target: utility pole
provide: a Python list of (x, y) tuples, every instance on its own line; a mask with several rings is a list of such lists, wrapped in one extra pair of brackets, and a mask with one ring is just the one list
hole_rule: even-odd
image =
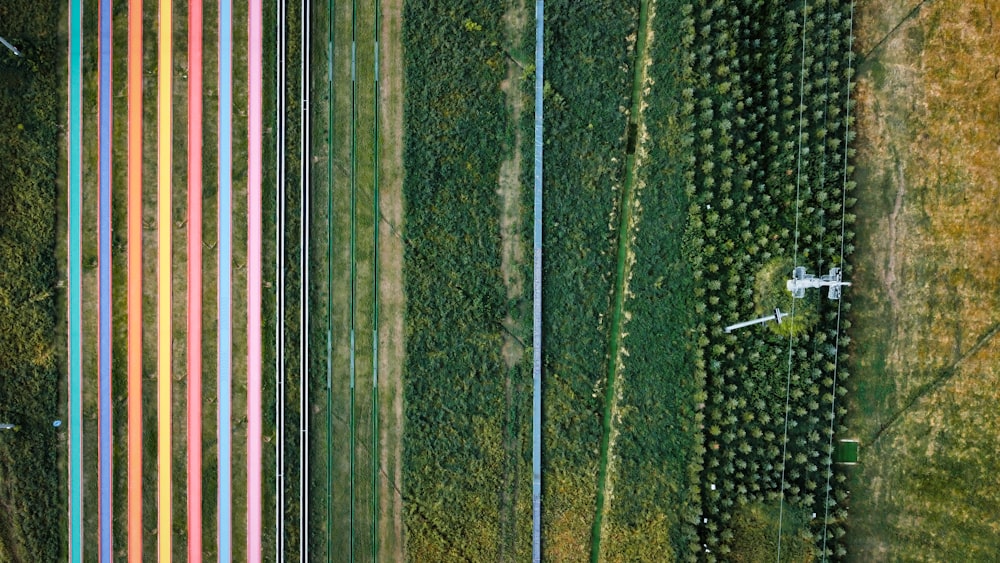
[(781, 312), (779, 308), (775, 308), (773, 315), (758, 318), (751, 320), (738, 323), (725, 327), (725, 333), (730, 333), (736, 329), (763, 323), (774, 320), (780, 325), (783, 318), (789, 316), (789, 314)]
[(814, 288), (829, 287), (828, 297), (831, 301), (840, 299), (842, 286), (851, 286), (851, 282), (842, 282), (842, 272), (840, 268), (835, 267), (831, 269), (829, 274), (818, 277), (814, 275), (808, 274), (805, 267), (799, 266), (794, 269), (792, 279), (786, 281), (786, 289), (791, 292), (794, 298), (803, 298), (805, 295), (805, 289)]
[(0, 37), (0, 44), (5, 46), (14, 53), (15, 56), (22, 56), (21, 52), (3, 37)]

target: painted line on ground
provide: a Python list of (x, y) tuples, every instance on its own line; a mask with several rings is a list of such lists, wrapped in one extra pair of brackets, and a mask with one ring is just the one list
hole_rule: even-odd
[(99, 201), (98, 206), (98, 305), (99, 309), (98, 350), (98, 416), (99, 420), (98, 441), (99, 463), (98, 475), (99, 503), (99, 561), (110, 562), (112, 558), (112, 477), (112, 396), (111, 374), (112, 352), (111, 315), (112, 306), (111, 289), (111, 224), (112, 96), (113, 61), (112, 32), (112, 0), (100, 0), (99, 9), (98, 126), (98, 143), (99, 147), (98, 168)]
[(357, 81), (356, 77), (357, 15), (356, 0), (352, 0), (351, 78), (352, 82), (351, 109), (351, 167), (350, 171), (351, 195), (350, 260), (350, 344), (349, 353), (350, 387), (349, 439), (350, 445), (350, 527), (349, 560), (354, 562), (355, 480), (355, 443), (356, 439), (355, 416), (356, 340), (355, 336), (356, 322), (357, 279), (356, 262), (356, 228), (357, 174), (357, 142), (356, 138), (357, 126)]
[(248, 69), (249, 78), (248, 99), (249, 118), (248, 129), (248, 256), (247, 260), (248, 282), (248, 296), (247, 437), (247, 560), (251, 563), (260, 563), (262, 555), (261, 529), (262, 507), (262, 400), (261, 347), (262, 197), (261, 189), (262, 157), (262, 45), (263, 8), (261, 0), (249, 0)]
[(82, 532), (83, 527), (82, 474), (82, 384), (81, 293), (82, 263), (81, 242), (82, 156), (82, 128), (81, 124), (82, 106), (82, 0), (69, 0), (69, 89), (68, 112), (69, 129), (68, 142), (68, 355), (68, 410), (69, 442), (68, 492), (69, 560), (75, 563), (83, 561), (83, 549)]
[(276, 351), (275, 359), (276, 395), (276, 468), (275, 485), (276, 501), (275, 506), (276, 552), (280, 561), (285, 555), (285, 486), (284, 469), (285, 447), (285, 333), (285, 241), (286, 123), (287, 119), (286, 84), (287, 77), (286, 52), (287, 45), (286, 30), (287, 5), (285, 0), (277, 0), (276, 90), (277, 94), (276, 141), (276, 267), (275, 275), (277, 288), (275, 293), (276, 307), (275, 339)]
[(158, 308), (157, 313), (158, 325), (157, 368), (158, 390), (158, 428), (157, 432), (158, 448), (158, 541), (160, 561), (170, 561), (172, 552), (172, 490), (171, 365), (172, 343), (171, 293), (172, 245), (172, 195), (171, 191), (172, 165), (171, 143), (172, 139), (172, 0), (161, 0), (159, 7), (158, 94), (158, 246)]
[(327, 93), (328, 100), (327, 159), (327, 316), (326, 343), (326, 435), (327, 467), (326, 482), (327, 508), (325, 532), (327, 563), (333, 563), (332, 528), (334, 519), (333, 502), (333, 421), (332, 417), (333, 405), (332, 383), (333, 359), (333, 280), (334, 210), (333, 203), (334, 181), (334, 144), (333, 140), (334, 124), (335, 94), (333, 85), (335, 32), (336, 17), (333, 0), (327, 0), (327, 10), (329, 15)]
[(379, 455), (378, 424), (379, 420), (378, 401), (378, 274), (379, 227), (378, 220), (380, 215), (379, 206), (379, 178), (378, 171), (379, 161), (378, 157), (379, 153), (378, 143), (379, 139), (379, 23), (379, 0), (373, 0), (374, 12), (374, 65), (373, 98), (374, 113), (373, 128), (373, 285), (373, 311), (372, 315), (373, 331), (373, 355), (372, 359), (373, 373), (372, 396), (372, 449), (371, 453), (372, 467), (372, 561), (377, 561), (378, 537), (378, 487)]
[(143, 235), (142, 214), (142, 144), (142, 0), (129, 0), (128, 13), (127, 95), (128, 101), (127, 210), (127, 378), (128, 383), (127, 414), (128, 425), (127, 444), (128, 455), (127, 468), (127, 546), (128, 562), (138, 563), (142, 561), (143, 516), (142, 507), (142, 331), (142, 239)]
[(218, 528), (218, 561), (227, 562), (232, 561), (232, 487), (231, 464), (232, 409), (231, 404), (232, 382), (232, 346), (232, 311), (231, 294), (232, 272), (232, 58), (232, 9), (231, 0), (220, 0), (219, 11), (219, 157), (218, 172), (219, 188), (218, 247), (219, 251), (218, 276), (219, 313), (218, 326)]
[(301, 99), (300, 144), (300, 268), (301, 277), (300, 290), (300, 354), (299, 358), (300, 428), (299, 446), (300, 462), (299, 508), (300, 524), (300, 561), (309, 561), (309, 496), (308, 492), (309, 472), (308, 438), (309, 424), (309, 279), (310, 183), (311, 147), (309, 107), (310, 65), (310, 28), (311, 20), (310, 0), (301, 0), (301, 52), (300, 77)]
[(203, 0), (189, 0), (188, 11), (188, 210), (187, 218), (188, 234), (187, 246), (188, 258), (187, 281), (187, 444), (187, 499), (188, 561), (194, 563), (201, 562), (203, 553), (202, 514), (202, 285), (203, 276), (202, 243), (202, 154), (203, 117), (202, 113), (203, 59)]
[(542, 323), (542, 230), (543, 130), (544, 0), (536, 0), (535, 5), (536, 33), (535, 38), (534, 160), (533, 247), (533, 319), (532, 338), (533, 356), (532, 361), (533, 387), (532, 450), (532, 505), (533, 515), (532, 560), (536, 563), (541, 562), (541, 504), (542, 456), (541, 441), (542, 421), (542, 371), (541, 367), (542, 337), (541, 331)]

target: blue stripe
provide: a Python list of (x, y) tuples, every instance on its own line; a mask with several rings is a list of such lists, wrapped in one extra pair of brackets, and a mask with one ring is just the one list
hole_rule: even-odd
[(99, 504), (100, 562), (112, 562), (112, 496), (111, 355), (111, 282), (111, 185), (112, 75), (112, 0), (100, 0), (99, 101), (99, 297), (99, 483), (100, 496)]
[(534, 181), (533, 286), (533, 330), (532, 334), (533, 362), (532, 476), (533, 535), (532, 540), (532, 561), (537, 562), (541, 561), (541, 417), (542, 413), (541, 396), (542, 375), (541, 370), (542, 337), (541, 333), (542, 317), (542, 210), (543, 146), (543, 119), (544, 7), (544, 0), (536, 0), (535, 8), (536, 26), (535, 49)]
[(219, 337), (218, 394), (219, 415), (218, 436), (219, 476), (218, 517), (219, 539), (218, 561), (226, 563), (232, 561), (231, 498), (231, 332), (231, 216), (232, 188), (231, 184), (232, 164), (231, 130), (232, 92), (231, 76), (232, 52), (232, 16), (230, 0), (220, 0), (219, 75), (219, 309)]

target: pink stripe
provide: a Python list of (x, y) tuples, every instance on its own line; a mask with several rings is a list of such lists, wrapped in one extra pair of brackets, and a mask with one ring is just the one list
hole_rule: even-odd
[(188, 449), (187, 466), (188, 562), (201, 563), (202, 556), (202, 331), (202, 0), (189, 0), (188, 56), (189, 60), (188, 92), (189, 104), (188, 131), (188, 257), (187, 372), (188, 376), (187, 419), (187, 433)]
[(248, 133), (249, 137), (248, 204), (248, 382), (248, 435), (247, 562), (256, 563), (261, 562), (262, 472), (261, 343), (261, 275), (262, 267), (261, 252), (262, 230), (261, 181), (262, 160), (261, 156), (262, 132), (262, 0), (251, 0), (249, 6), (248, 62), (249, 72), (249, 114)]

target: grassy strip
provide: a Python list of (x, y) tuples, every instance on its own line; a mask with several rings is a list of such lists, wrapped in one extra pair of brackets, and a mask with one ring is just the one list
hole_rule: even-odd
[[(624, 329), (623, 316), (628, 293), (632, 267), (631, 240), (639, 218), (639, 200), (636, 169), (639, 164), (639, 157), (635, 153), (637, 139), (628, 139), (627, 144), (625, 179), (622, 189), (618, 230), (618, 247), (608, 357), (608, 373), (605, 394), (595, 514), (591, 537), (591, 560), (595, 562), (600, 558), (603, 533), (602, 523), (606, 504), (606, 495), (612, 491), (609, 460), (618, 431), (615, 420), (619, 417), (618, 398), (621, 392), (620, 386), (616, 384), (623, 356), (627, 353), (622, 347)], [(650, 0), (641, 0), (640, 5), (632, 88), (628, 137), (646, 131), (642, 114), (643, 97), (642, 91), (645, 86), (649, 52), (647, 52), (649, 35)], [(644, 150), (640, 146), (639, 155)]]
[(644, 163), (637, 172), (643, 197), (641, 225), (635, 230), (631, 247), (635, 261), (629, 279), (629, 330), (622, 343), (629, 354), (621, 359), (628, 383), (622, 386), (619, 404), (620, 418), (615, 450), (614, 500), (608, 513), (603, 550), (609, 561), (669, 560), (685, 542), (682, 524), (697, 507), (697, 494), (687, 485), (697, 476), (698, 416), (696, 412), (698, 392), (704, 386), (694, 378), (691, 330), (693, 326), (693, 277), (681, 250), (688, 203), (684, 189), (680, 146), (674, 141), (684, 134), (686, 125), (675, 118), (679, 111), (682, 86), (680, 72), (680, 11), (677, 3), (660, 1), (651, 28), (655, 38), (649, 53), (655, 63), (650, 70), (651, 89), (647, 97), (654, 101), (641, 115), (648, 137), (640, 140)]
[(458, 7), (447, 1), (406, 3), (402, 17), (406, 80), (404, 160), (407, 180), (404, 186), (406, 300), (405, 427), (403, 468), (408, 556), (415, 560), (498, 559), (501, 548), (499, 510), (504, 461), (503, 440), (504, 400), (501, 320), (507, 312), (506, 292), (500, 271), (499, 213), (496, 182), (507, 139), (503, 95), (498, 86), (506, 73), (501, 13), (484, 1)]
[(627, 38), (635, 32), (638, 15), (635, 3), (575, 2), (547, 2), (546, 73), (546, 154), (544, 228), (545, 251), (543, 301), (545, 308), (543, 323), (545, 385), (543, 423), (543, 535), (546, 539), (546, 556), (555, 560), (581, 560), (587, 557), (595, 507), (602, 416), (606, 386), (611, 298), (616, 263), (618, 194), (624, 180), (627, 116), (631, 86), (631, 51)]
[(16, 431), (3, 431), (0, 440), (0, 522), (0, 560), (59, 560), (64, 546), (60, 515), (65, 513), (64, 497), (59, 493), (58, 434), (51, 425), (59, 416), (57, 358), (55, 339), (57, 314), (56, 217), (63, 215), (57, 209), (56, 180), (58, 158), (60, 106), (57, 65), (65, 59), (65, 43), (58, 35), (60, 8), (52, 3), (0, 7), (0, 19), (5, 21), (3, 35), (24, 53), (17, 58), (4, 47), (0, 55), (0, 127), (4, 140), (0, 145), (0, 174), (6, 181), (0, 192), (0, 294), (0, 366), (0, 418), (19, 427)]

